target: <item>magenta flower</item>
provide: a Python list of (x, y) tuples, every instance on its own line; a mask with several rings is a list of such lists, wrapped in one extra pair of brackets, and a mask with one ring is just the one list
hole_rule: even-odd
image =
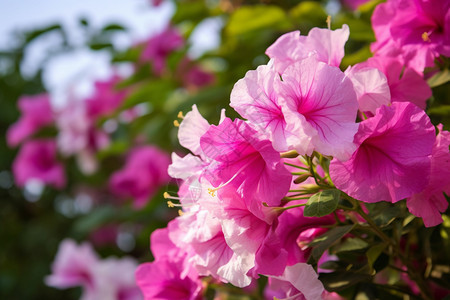
[(59, 189), (63, 188), (66, 184), (66, 180), (63, 166), (57, 159), (57, 155), (56, 144), (54, 140), (46, 139), (39, 140), (34, 140), (26, 142), (20, 149), (18, 154), (13, 163), (12, 168), (16, 183), (18, 186), (23, 187), (29, 180), (36, 180)]
[(304, 263), (300, 263), (287, 267), (286, 268), (282, 276), (269, 276), (269, 282), (264, 292), (267, 299), (273, 299), (273, 297), (277, 297), (278, 299), (307, 300), (315, 300), (322, 299), (322, 295), (326, 292), (321, 282), (319, 281), (318, 276), (314, 269), (311, 265)]
[(286, 121), (279, 102), (277, 93), (275, 89), (275, 84), (280, 81), (278, 73), (269, 65), (258, 66), (257, 70), (248, 71), (243, 79), (241, 79), (235, 84), (231, 94), (230, 106), (234, 108), (241, 116), (249, 120), (249, 125), (251, 126), (261, 134), (265, 134), (268, 139), (272, 141), (273, 147), (278, 151), (287, 151), (291, 143), (287, 141), (293, 134), (286, 131)]
[(215, 78), (214, 74), (203, 69), (189, 58), (185, 56), (179, 63), (176, 70), (176, 75), (179, 79), (184, 87), (194, 89), (204, 87), (210, 85), (214, 82)]
[(298, 153), (310, 155), (315, 150), (323, 154), (334, 156), (341, 160), (349, 159), (355, 149), (353, 138), (359, 126), (355, 123), (358, 105), (352, 82), (337, 68), (318, 61), (313, 57), (309, 57), (288, 67), (282, 75), (283, 79), (279, 87), (279, 96), (287, 126), (287, 130), (295, 134), (297, 140), (294, 146)]
[(424, 224), (428, 227), (435, 226), (442, 223), (441, 213), (445, 212), (448, 206), (448, 202), (443, 193), (450, 195), (450, 154), (449, 150), (450, 142), (450, 132), (441, 130), (443, 127), (441, 123), (438, 127), (439, 132), (436, 138), (432, 153), (431, 159), (430, 178), (426, 187), (419, 193), (413, 195), (407, 199), (407, 206), (411, 213), (419, 217), (423, 218)]
[(115, 76), (106, 81), (99, 81), (95, 82), (95, 90), (93, 95), (85, 100), (86, 102), (86, 113), (89, 119), (94, 120), (101, 116), (106, 116), (111, 114), (117, 109), (118, 109), (127, 95), (127, 90), (117, 90), (116, 85), (120, 82), (121, 78), (117, 76)]
[(233, 192), (237, 191), (253, 214), (270, 223), (271, 218), (264, 212), (262, 203), (265, 202), (271, 206), (277, 206), (288, 191), (292, 176), (286, 169), (281, 161), (279, 153), (274, 150), (270, 141), (258, 139), (256, 132), (246, 123), (238, 119), (232, 121), (227, 118), (217, 126), (211, 125), (207, 132), (202, 136), (200, 142), (204, 155), (210, 159), (210, 163), (203, 175), (218, 191), (219, 195), (229, 190)]
[(370, 1), (371, 0), (343, 0), (342, 2), (351, 9), (353, 10), (357, 10), (359, 6), (360, 6)]
[(162, 185), (166, 184), (170, 181), (167, 171), (170, 162), (168, 155), (157, 148), (152, 146), (142, 146), (134, 149), (129, 153), (124, 168), (114, 173), (110, 179), (110, 187), (113, 193), (120, 197), (130, 197), (134, 199), (134, 204), (136, 208), (140, 208), (144, 206)]
[(395, 102), (389, 107), (383, 106), (377, 110), (375, 116), (360, 123), (358, 132), (355, 136), (355, 142), (359, 147), (348, 162), (341, 162), (335, 159), (330, 164), (330, 176), (337, 188), (345, 192), (349, 195), (361, 201), (370, 202), (386, 201), (395, 202), (410, 196), (421, 191), (425, 188), (430, 171), (430, 157), (435, 139), (434, 128), (425, 112), (413, 104), (402, 102)]
[(385, 3), (382, 3), (377, 6), (372, 17), (372, 24), (377, 40), (371, 47), (372, 52), (382, 56), (399, 56), (407, 66), (412, 68), (419, 72), (423, 71), (425, 67), (429, 67), (434, 65), (434, 59), (440, 55), (450, 56), (450, 3), (445, 0), (432, 0), (428, 1), (424, 0), (390, 0)]
[(171, 27), (168, 27), (163, 31), (152, 37), (147, 41), (144, 49), (141, 54), (140, 60), (143, 62), (149, 62), (152, 64), (153, 70), (156, 75), (161, 75), (166, 67), (166, 61), (169, 55), (174, 51), (183, 47), (184, 43), (184, 39), (176, 29)]
[(7, 132), (7, 141), (9, 146), (12, 147), (16, 146), (45, 126), (50, 125), (54, 120), (53, 112), (50, 103), (49, 97), (46, 93), (34, 96), (27, 96), (21, 97), (18, 101), (18, 106), (21, 113), (22, 114), (18, 121), (9, 128)]
[(349, 35), (349, 28), (345, 23), (341, 29), (332, 30), (320, 28), (314, 28), (309, 32), (307, 36), (301, 36), (299, 31), (290, 32), (285, 34), (279, 38), (266, 50), (266, 54), (274, 61), (274, 67), (281, 75), (287, 67), (292, 64), (308, 57), (312, 54), (316, 55), (318, 61), (323, 62), (332, 66), (339, 66), (344, 55), (344, 47)]
[(137, 283), (143, 294), (145, 300), (161, 300), (165, 299), (170, 300), (176, 299), (185, 300), (198, 300), (202, 298), (202, 283), (197, 272), (186, 260), (188, 253), (183, 249), (177, 248), (170, 240), (168, 234), (168, 229), (165, 228), (154, 231), (151, 236), (151, 249), (155, 257), (155, 262), (141, 264), (137, 269), (135, 274)]

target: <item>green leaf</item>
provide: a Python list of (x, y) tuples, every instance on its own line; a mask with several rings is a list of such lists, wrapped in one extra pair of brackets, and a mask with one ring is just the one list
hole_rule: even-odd
[(428, 114), (435, 115), (441, 115), (443, 116), (450, 115), (450, 105), (441, 105), (443, 106), (433, 107), (427, 110)]
[(366, 281), (367, 282), (371, 280), (373, 277), (367, 274), (347, 271), (349, 272), (343, 272), (321, 273), (319, 279), (324, 285), (327, 291), (333, 292), (341, 290), (356, 284), (360, 282)]
[(432, 88), (446, 83), (449, 81), (450, 81), (450, 71), (449, 69), (445, 69), (440, 72), (434, 75), (430, 78), (427, 81), (427, 82)]
[(285, 12), (280, 8), (276, 6), (260, 5), (256, 5), (252, 6), (243, 6), (236, 10), (231, 16), (229, 22), (224, 31), (230, 36), (236, 36), (267, 28), (278, 30), (290, 28), (290, 23)]
[(359, 238), (349, 238), (334, 248), (334, 252), (339, 253), (339, 252), (352, 251), (364, 249), (368, 247), (369, 245), (368, 243)]
[(366, 255), (368, 260), (368, 264), (372, 271), (373, 268), (373, 265), (383, 251), (386, 247), (387, 245), (383, 243), (381, 243), (373, 246), (367, 250)]
[(342, 226), (333, 228), (313, 241), (310, 246), (314, 248), (312, 249), (311, 257), (317, 262), (324, 252), (333, 244), (340, 239), (354, 228), (354, 225), (346, 225)]
[(294, 22), (297, 21), (303, 26), (309, 23), (312, 27), (319, 25), (326, 26), (326, 21), (327, 15), (325, 11), (320, 2), (310, 1), (305, 1), (300, 3), (291, 9), (289, 13)]
[(164, 103), (167, 97), (175, 88), (174, 82), (167, 80), (154, 80), (148, 83), (139, 89), (135, 90), (123, 103), (122, 109), (127, 109), (133, 107), (138, 104), (142, 103), (147, 102), (154, 104), (158, 104)]
[(340, 191), (336, 189), (330, 189), (328, 190), (320, 191), (309, 198), (309, 199), (304, 210), (304, 216), (309, 217), (319, 217), (327, 215), (333, 212), (337, 207), (339, 203), (340, 195)]
[(383, 227), (388, 225), (392, 223), (395, 219), (401, 215), (402, 211), (399, 207), (395, 206), (390, 206), (378, 211), (372, 211), (370, 214), (377, 226)]
[(102, 32), (117, 31), (126, 31), (127, 29), (127, 28), (121, 25), (117, 24), (111, 24), (107, 25), (102, 28)]
[(179, 6), (171, 20), (172, 23), (177, 24), (186, 21), (194, 21), (198, 22), (209, 16), (209, 12), (204, 1), (198, 1), (194, 2), (190, 1), (189, 3), (178, 3)]

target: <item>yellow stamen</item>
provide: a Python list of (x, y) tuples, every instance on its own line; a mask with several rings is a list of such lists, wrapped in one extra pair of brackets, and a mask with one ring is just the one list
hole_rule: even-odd
[(329, 14), (326, 19), (327, 26), (330, 31), (331, 29), (331, 17)]
[(167, 201), (167, 204), (169, 208), (174, 208), (175, 206), (175, 205), (172, 201), (168, 200), (170, 201)]
[(183, 119), (184, 119), (184, 116), (182, 111), (179, 111), (178, 115), (177, 116), (178, 118)]
[(180, 124), (178, 120), (174, 120), (173, 123), (175, 127), (179, 127), (180, 125)]
[(427, 42), (431, 42), (431, 40), (430, 40), (428, 32), (424, 32), (422, 35), (422, 37), (423, 41)]
[(171, 198), (170, 194), (168, 192), (164, 192), (163, 195), (164, 198), (167, 199)]
[(185, 215), (184, 214), (184, 213), (181, 209), (179, 210), (178, 211), (179, 216)]

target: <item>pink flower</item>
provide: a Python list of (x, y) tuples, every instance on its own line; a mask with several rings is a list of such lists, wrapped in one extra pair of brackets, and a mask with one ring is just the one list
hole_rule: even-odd
[(395, 102), (389, 107), (383, 106), (377, 110), (375, 116), (360, 123), (358, 132), (355, 136), (355, 142), (359, 147), (348, 162), (341, 162), (335, 159), (330, 164), (330, 176), (337, 188), (345, 192), (356, 199), (367, 202), (374, 202), (383, 201), (396, 202), (424, 189), (426, 185), (430, 170), (430, 156), (435, 139), (434, 128), (425, 112), (413, 104), (402, 102)]
[(409, 0), (390, 0), (385, 3), (379, 4), (374, 11), (372, 18), (372, 22), (377, 41), (371, 45), (371, 49), (376, 55), (389, 56), (400, 56), (406, 65), (420, 72), (426, 67), (434, 66), (434, 59), (440, 55), (450, 56), (450, 40), (449, 36), (450, 26), (450, 5), (448, 1), (444, 0), (421, 0), (417, 1)]
[(289, 143), (288, 140), (293, 134), (286, 131), (286, 121), (279, 102), (277, 93), (274, 86), (280, 80), (277, 72), (273, 69), (271, 65), (261, 65), (256, 70), (248, 71), (243, 79), (241, 79), (235, 84), (231, 94), (230, 106), (234, 108), (241, 116), (249, 120), (249, 125), (272, 141), (273, 147), (278, 151), (287, 151)]
[(359, 6), (360, 6), (370, 1), (371, 0), (343, 0), (342, 2), (347, 6), (353, 10), (357, 10)]
[(58, 137), (57, 136), (58, 147), (62, 154), (66, 156), (77, 155), (78, 163), (82, 171), (87, 174), (91, 174), (97, 170), (97, 162), (95, 156), (97, 151), (106, 147), (109, 143), (109, 136), (103, 131), (95, 128), (93, 119), (88, 116), (84, 102), (76, 101), (72, 101), (61, 110), (57, 115), (57, 126), (59, 130)]
[(85, 100), (86, 102), (86, 113), (88, 117), (92, 120), (96, 120), (99, 116), (106, 116), (111, 114), (117, 109), (118, 109), (127, 95), (127, 90), (119, 90), (115, 87), (121, 80), (119, 76), (115, 76), (106, 81), (97, 81), (95, 84), (95, 90), (93, 95)]
[(358, 105), (351, 81), (337, 68), (318, 61), (313, 57), (309, 57), (288, 67), (282, 75), (283, 79), (279, 87), (279, 96), (281, 100), (282, 108), (287, 125), (287, 130), (295, 134), (297, 140), (294, 146), (298, 153), (310, 155), (315, 150), (323, 154), (334, 156), (341, 160), (348, 159), (355, 149), (353, 139), (358, 126), (355, 122)]
[(152, 146), (142, 146), (134, 149), (129, 153), (124, 168), (114, 173), (110, 179), (110, 187), (113, 193), (121, 197), (130, 197), (134, 199), (134, 204), (136, 208), (140, 208), (144, 206), (161, 186), (167, 184), (170, 179), (167, 173), (167, 169), (169, 164), (169, 159), (168, 155), (157, 148)]
[(207, 86), (213, 83), (215, 79), (215, 75), (211, 73), (204, 70), (194, 62), (186, 57), (180, 61), (177, 67), (176, 74), (180, 79), (184, 87), (189, 88), (193, 88), (193, 89), (202, 87)]
[(141, 54), (140, 60), (143, 62), (149, 62), (152, 64), (153, 70), (156, 75), (161, 75), (166, 67), (166, 61), (169, 55), (174, 51), (183, 47), (184, 43), (184, 39), (176, 29), (171, 27), (169, 27), (160, 33), (152, 37), (147, 41), (144, 49)]
[(342, 28), (333, 31), (328, 29), (318, 28), (311, 29), (307, 36), (301, 36), (299, 31), (290, 32), (285, 34), (279, 38), (266, 50), (266, 54), (273, 60), (275, 69), (281, 74), (290, 65), (306, 58), (313, 54), (317, 56), (318, 61), (334, 66), (338, 67), (344, 55), (344, 47), (349, 35), (349, 30), (348, 26), (344, 24)]
[(170, 300), (174, 299), (187, 300), (197, 300), (201, 299), (202, 287), (202, 283), (196, 270), (189, 265), (186, 260), (188, 253), (183, 249), (178, 248), (172, 243), (168, 237), (168, 229), (165, 228), (154, 231), (151, 236), (151, 249), (155, 257), (155, 262), (141, 264), (136, 271), (136, 281), (146, 300), (160, 300), (165, 299)]
[(330, 215), (328, 216), (318, 218), (306, 217), (303, 216), (303, 208), (290, 209), (282, 213), (278, 218), (278, 224), (275, 232), (281, 241), (281, 246), (288, 252), (288, 258), (287, 265), (293, 265), (302, 262), (307, 262), (309, 256), (312, 249), (308, 247), (308, 243), (312, 241), (316, 237), (324, 233), (327, 230), (320, 227), (322, 226), (331, 225), (335, 223), (334, 217)]
[(413, 195), (407, 199), (407, 206), (411, 213), (419, 217), (423, 218), (424, 224), (428, 227), (435, 226), (442, 223), (441, 213), (445, 212), (448, 206), (448, 202), (443, 193), (450, 195), (450, 154), (449, 150), (450, 142), (450, 132), (442, 130), (443, 126), (441, 124), (437, 126), (439, 131), (432, 152), (431, 159), (430, 178), (426, 187), (419, 193)]
[(35, 133), (41, 128), (50, 124), (54, 121), (53, 112), (50, 103), (49, 97), (46, 93), (34, 96), (23, 96), (18, 101), (18, 106), (21, 113), (22, 114), (19, 120), (10, 127), (7, 132), (7, 141), (9, 146), (12, 147), (16, 146)]
[(57, 159), (57, 155), (56, 144), (54, 140), (46, 139), (39, 140), (34, 140), (26, 142), (20, 149), (12, 167), (16, 183), (18, 186), (23, 187), (30, 180), (37, 180), (45, 184), (47, 184), (59, 189), (63, 188), (66, 183), (65, 173), (62, 164)]
[(53, 287), (62, 288), (66, 288), (78, 286), (83, 286), (85, 295), (81, 298), (89, 299), (86, 294), (92, 293), (94, 288), (94, 282), (92, 274), (99, 261), (98, 257), (90, 245), (87, 242), (78, 246), (73, 240), (66, 239), (60, 243), (58, 251), (52, 266), (52, 274), (46, 277), (46, 284)]
[(256, 131), (241, 120), (237, 119), (233, 122), (227, 118), (217, 126), (211, 125), (207, 132), (201, 137), (200, 143), (204, 154), (211, 162), (202, 174), (218, 191), (219, 195), (228, 191), (237, 191), (253, 214), (270, 223), (271, 216), (267, 216), (263, 209), (262, 203), (266, 202), (270, 206), (277, 206), (288, 191), (292, 176), (286, 169), (281, 161), (279, 153), (274, 150), (270, 141), (258, 139)]
[(300, 263), (287, 267), (286, 268), (282, 276), (269, 276), (269, 283), (264, 291), (266, 299), (272, 299), (275, 297), (282, 299), (286, 298), (294, 300), (317, 300), (322, 299), (322, 295), (326, 292), (321, 282), (319, 281), (318, 276), (312, 266), (305, 263)]
[(109, 300), (141, 300), (142, 296), (137, 287), (134, 278), (134, 271), (137, 266), (135, 261), (130, 258), (121, 258), (123, 259), (109, 258), (101, 261), (92, 248), (90, 244), (84, 243), (79, 246), (72, 240), (67, 239), (62, 241), (59, 247), (58, 252), (52, 266), (52, 274), (46, 277), (45, 281), (47, 285), (57, 288), (63, 289), (71, 287), (80, 286), (83, 288), (82, 300), (94, 300), (98, 299)]
[(370, 67), (371, 68), (376, 68), (385, 74), (389, 88), (391, 98), (392, 102), (398, 101), (399, 102), (412, 102), (424, 110), (426, 107), (426, 100), (431, 97), (432, 93), (430, 87), (424, 79), (422, 74), (409, 67), (405, 67), (399, 59), (391, 57), (387, 57), (375, 56), (362, 63), (355, 66), (358, 69)]

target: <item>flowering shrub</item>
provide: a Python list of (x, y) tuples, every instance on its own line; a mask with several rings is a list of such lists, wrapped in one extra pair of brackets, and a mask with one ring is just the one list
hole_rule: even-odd
[[(113, 57), (114, 62), (129, 62), (134, 72), (127, 76), (111, 75), (110, 79), (94, 82), (92, 95), (79, 99), (68, 91), (68, 103), (58, 108), (51, 105), (48, 94), (20, 98), (18, 105), (22, 115), (7, 131), (8, 146), (20, 148), (11, 168), (17, 186), (30, 193), (37, 182), (43, 190), (38, 198), (52, 191), (59, 213), (74, 220), (67, 235), (79, 240), (90, 239), (100, 256), (88, 242), (79, 245), (69, 238), (62, 241), (44, 283), (59, 289), (81, 287), (81, 299), (308, 299), (442, 299), (450, 294), (449, 243), (450, 139), (447, 98), (449, 82), (449, 4), (444, 1), (388, 1), (384, 3), (361, 1), (343, 1), (358, 14), (345, 9), (331, 19), (318, 2), (251, 5), (250, 1), (189, 2), (175, 1), (176, 11), (167, 27), (148, 39)], [(189, 52), (190, 36), (200, 21), (221, 15), (223, 24), (221, 46), (196, 58)], [(131, 258), (99, 258), (125, 252), (136, 257), (142, 264)], [(163, 1), (148, 1), (155, 8), (166, 5)]]

